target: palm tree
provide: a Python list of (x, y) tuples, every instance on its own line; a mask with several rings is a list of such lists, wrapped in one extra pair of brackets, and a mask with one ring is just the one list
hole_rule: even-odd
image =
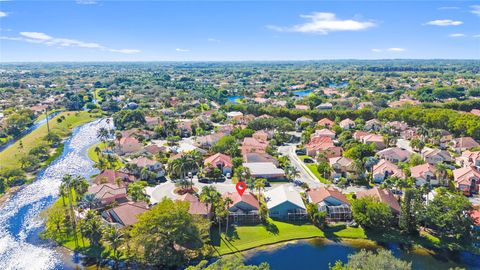
[(106, 140), (110, 137), (110, 133), (108, 129), (104, 127), (103, 127), (99, 129), (97, 133), (97, 138), (101, 140), (103, 144), (104, 143), (105, 145)]
[(144, 181), (136, 181), (128, 186), (128, 193), (132, 199), (134, 201), (138, 201), (145, 200), (148, 198), (147, 197), (144, 192), (144, 189), (147, 185), (148, 184)]
[[(227, 210), (228, 212), (228, 210), (230, 207), (230, 206), (233, 202), (233, 200), (231, 198), (227, 197), (224, 200), (225, 207)], [(228, 230), (229, 223), (228, 225), (229, 219), (227, 214), (226, 223), (226, 228), (225, 233), (227, 236)]]
[(258, 197), (260, 200), (261, 194), (261, 190), (266, 186), (267, 180), (263, 178), (259, 178), (257, 179), (256, 179), (254, 184), (254, 188), (257, 189), (258, 193)]
[(106, 227), (103, 234), (103, 238), (106, 243), (112, 248), (113, 253), (113, 257), (115, 260), (115, 265), (114, 269), (118, 268), (118, 256), (119, 258), (118, 248), (123, 244), (125, 240), (125, 236), (121, 231), (117, 229), (113, 226), (109, 226), (107, 227)]
[(88, 193), (83, 196), (81, 200), (78, 204), (79, 207), (83, 209), (93, 209), (97, 208), (100, 204), (100, 200), (97, 198), (96, 198), (94, 194)]
[(78, 242), (76, 224), (76, 220), (74, 211), (73, 200), (72, 190), (75, 183), (75, 178), (68, 174), (66, 174), (62, 179), (62, 185), (61, 185), (65, 190), (66, 194), (68, 197), (69, 206), (70, 212), (69, 214), (71, 219), (73, 228), (75, 245), (76, 247), (78, 246)]
[(441, 184), (444, 185), (445, 185), (444, 181), (445, 181), (448, 167), (442, 162), (435, 164), (436, 174), (436, 176)]
[(211, 186), (207, 186), (203, 187), (199, 197), (201, 202), (205, 203), (205, 204), (207, 208), (209, 203), (211, 206), (212, 211), (215, 215), (215, 210), (217, 207), (220, 201), (221, 197), (220, 193), (217, 191), (215, 187)]
[(94, 150), (94, 151), (96, 154), (98, 159), (100, 159), (101, 152), (102, 152), (100, 148), (101, 147), (96, 146)]

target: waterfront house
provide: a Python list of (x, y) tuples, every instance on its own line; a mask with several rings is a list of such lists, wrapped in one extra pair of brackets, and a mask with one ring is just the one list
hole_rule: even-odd
[(260, 207), (260, 203), (254, 194), (250, 192), (244, 192), (242, 196), (236, 192), (228, 192), (223, 195), (223, 199), (228, 198), (233, 202), (226, 206), (229, 213), (228, 218), (231, 223), (240, 224), (255, 224), (260, 222), (260, 217), (258, 211)]
[(279, 186), (265, 192), (265, 198), (270, 217), (274, 219), (286, 220), (290, 221), (301, 220), (306, 220), (306, 208), (304, 203), (299, 193), (295, 190), (293, 186), (283, 185)]
[(132, 225), (136, 223), (138, 216), (149, 210), (148, 209), (148, 205), (144, 202), (127, 202), (115, 207), (105, 211), (102, 213), (102, 217), (111, 223), (115, 223), (118, 227), (127, 227)]
[(307, 193), (307, 199), (310, 203), (317, 204), (319, 211), (327, 213), (327, 221), (334, 222), (348, 221), (352, 219), (351, 207), (349, 202), (345, 195), (338, 190), (332, 187), (323, 187), (319, 188), (310, 189)]
[(401, 212), (401, 208), (399, 203), (395, 196), (393, 194), (389, 189), (383, 189), (376, 187), (374, 187), (374, 188), (363, 191), (361, 191), (357, 192), (357, 198), (370, 197), (371, 197), (383, 203), (387, 204), (390, 208), (393, 214), (398, 216)]

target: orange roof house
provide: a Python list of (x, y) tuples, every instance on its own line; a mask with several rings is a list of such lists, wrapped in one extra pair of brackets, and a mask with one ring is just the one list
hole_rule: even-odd
[(401, 209), (400, 205), (395, 197), (391, 191), (387, 189), (381, 189), (377, 187), (367, 190), (358, 192), (357, 194), (357, 198), (372, 197), (383, 203), (387, 204), (390, 208), (394, 214), (398, 215), (401, 211)]

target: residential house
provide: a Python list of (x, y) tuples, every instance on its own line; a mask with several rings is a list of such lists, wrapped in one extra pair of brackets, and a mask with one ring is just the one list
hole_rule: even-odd
[(106, 169), (101, 173), (94, 177), (93, 182), (98, 185), (106, 183), (115, 184), (117, 184), (121, 186), (136, 181), (136, 177), (132, 174), (131, 174), (110, 169)]
[(425, 148), (421, 150), (421, 155), (427, 163), (431, 164), (446, 163), (451, 163), (453, 160), (449, 152), (444, 150), (431, 148)]
[(278, 168), (279, 164), (278, 160), (274, 157), (266, 153), (247, 153), (243, 155), (243, 160), (247, 163), (248, 163), (269, 162), (275, 164)]
[(480, 151), (472, 151), (466, 150), (468, 151), (464, 151), (461, 156), (456, 158), (456, 162), (459, 166), (466, 167), (474, 166), (480, 169)]
[(258, 211), (260, 207), (260, 203), (254, 194), (250, 192), (245, 192), (240, 197), (240, 194), (236, 192), (228, 192), (223, 195), (223, 199), (229, 198), (233, 202), (226, 207), (229, 212), (228, 218), (230, 222), (236, 224), (254, 224), (260, 222), (260, 217)]
[(377, 183), (381, 183), (382, 182), (388, 177), (392, 177), (405, 178), (405, 176), (403, 172), (399, 167), (387, 160), (383, 159), (381, 159), (378, 163), (373, 166), (372, 171), (373, 181)]
[(383, 159), (385, 159), (393, 163), (404, 162), (409, 159), (409, 158), (411, 154), (409, 151), (396, 147), (391, 147), (377, 152), (377, 156)]
[(400, 204), (396, 198), (393, 194), (389, 189), (381, 189), (377, 187), (368, 190), (362, 191), (357, 192), (357, 198), (372, 197), (377, 200), (388, 205), (392, 211), (393, 214), (398, 216), (400, 214), (401, 210)]
[(217, 132), (215, 133), (197, 137), (195, 140), (198, 146), (202, 147), (203, 148), (209, 148), (218, 142), (221, 138), (225, 136), (226, 134), (222, 132)]
[(127, 194), (127, 190), (124, 185), (120, 185), (108, 183), (104, 183), (106, 184), (101, 184), (97, 185), (95, 184), (89, 187), (87, 193), (93, 194), (95, 199), (99, 201), (103, 206), (109, 205), (114, 202), (121, 203), (128, 202)]
[(418, 133), (418, 128), (414, 128), (410, 127), (400, 132), (400, 138), (404, 139), (405, 140), (409, 140), (416, 139), (420, 138), (420, 135)]
[(118, 154), (123, 155), (135, 153), (139, 152), (143, 147), (143, 144), (139, 142), (139, 140), (134, 137), (122, 137), (119, 141), (115, 141), (117, 145), (116, 150)]
[(330, 158), (329, 161), (330, 166), (334, 172), (333, 171), (332, 177), (333, 179), (337, 179), (341, 177), (349, 178), (349, 174), (355, 172), (354, 163), (352, 159), (345, 157), (333, 157), (335, 158)]
[(209, 219), (212, 217), (212, 213), (211, 204), (201, 202), (198, 197), (189, 193), (185, 193), (187, 194), (182, 195), (179, 200), (182, 201), (188, 201), (189, 203), (189, 208), (188, 212), (192, 215), (198, 215), (203, 217), (207, 219)]
[(316, 130), (314, 134), (311, 136), (320, 137), (330, 137), (331, 139), (335, 139), (336, 134), (335, 132), (325, 128), (324, 129), (318, 130)]
[(404, 122), (396, 121), (389, 121), (384, 125), (386, 129), (394, 130), (400, 132), (405, 130), (408, 129), (408, 125)]
[(354, 121), (348, 118), (347, 119), (343, 119), (345, 120), (340, 121), (339, 125), (342, 129), (346, 129), (346, 130), (355, 128), (356, 124)]
[(105, 211), (102, 213), (102, 217), (108, 221), (112, 223), (116, 223), (121, 227), (127, 227), (132, 225), (136, 223), (138, 216), (149, 210), (148, 209), (148, 205), (144, 202), (128, 202), (118, 206)]
[(216, 167), (221, 170), (224, 175), (228, 174), (229, 172), (231, 175), (233, 167), (232, 160), (233, 159), (229, 156), (221, 153), (217, 153), (213, 155), (209, 157), (208, 157), (204, 160), (204, 164), (206, 168), (211, 167)]
[(347, 198), (338, 190), (332, 187), (323, 187), (319, 188), (310, 189), (307, 193), (307, 199), (309, 202), (317, 205), (319, 211), (327, 213), (327, 221), (334, 222), (342, 222), (351, 220), (352, 216), (351, 206)]
[(327, 118), (322, 118), (324, 119), (319, 120), (317, 123), (318, 126), (328, 128), (332, 128), (334, 126), (335, 122)]
[(226, 113), (227, 119), (232, 119), (238, 121), (240, 121), (242, 119), (243, 115), (243, 113), (238, 111), (231, 111)]
[(473, 148), (478, 147), (480, 146), (472, 137), (459, 137), (461, 138), (456, 138), (452, 140), (452, 146), (451, 144), (452, 149), (458, 153), (460, 153), (464, 151), (469, 150)]
[(268, 142), (264, 141), (260, 141), (252, 137), (245, 137), (241, 147), (241, 152), (242, 154), (251, 153), (266, 153), (266, 149), (268, 146)]
[(453, 170), (454, 180), (454, 184), (457, 189), (463, 191), (465, 195), (470, 195), (473, 193), (478, 193), (479, 189), (480, 179), (480, 171), (475, 167), (472, 166), (468, 167), (464, 167), (457, 169)]
[(367, 132), (361, 131), (356, 131), (353, 136), (354, 139), (362, 142), (365, 144), (373, 143), (375, 146), (377, 150), (383, 149), (386, 147), (385, 145), (383, 136)]
[(295, 109), (300, 110), (308, 110), (311, 108), (307, 105), (300, 104), (296, 104), (295, 107)]
[(129, 163), (137, 165), (137, 166), (141, 169), (145, 168), (152, 172), (156, 173), (158, 178), (159, 177), (163, 177), (165, 173), (160, 162), (150, 159), (146, 157), (138, 157), (134, 159)]
[(273, 132), (270, 132), (266, 130), (258, 130), (260, 131), (256, 131), (252, 136), (254, 138), (260, 141), (269, 141), (267, 140), (273, 137)]
[(333, 109), (333, 105), (334, 104), (330, 103), (326, 102), (328, 103), (323, 103), (317, 106), (316, 105), (316, 109), (321, 111), (326, 110), (331, 110)]
[(306, 208), (304, 203), (299, 193), (295, 190), (293, 186), (281, 185), (265, 192), (265, 198), (270, 217), (274, 219), (286, 220), (291, 221), (301, 220), (305, 220), (307, 216), (306, 212)]
[(415, 182), (417, 186), (421, 186), (425, 184), (433, 185), (435, 186), (440, 184), (436, 176), (436, 171), (435, 166), (429, 163), (425, 163), (425, 164), (418, 165), (410, 168), (411, 175), (415, 180)]
[(278, 168), (277, 168), (275, 164), (271, 162), (257, 162), (253, 163), (243, 163), (243, 166), (249, 169), (251, 176), (255, 178), (264, 178), (268, 180), (282, 179), (285, 178), (285, 173), (282, 169)]
[(469, 112), (475, 115), (480, 117), (480, 109), (473, 109)]
[(163, 146), (159, 146), (156, 144), (152, 144), (145, 146), (143, 149), (144, 151), (153, 155), (156, 155), (161, 152), (166, 153), (168, 151), (167, 147)]
[(179, 129), (181, 138), (182, 137), (188, 137), (192, 135), (193, 134), (192, 125), (192, 120), (188, 119), (180, 121), (177, 124), (177, 128)]
[(296, 119), (295, 124), (296, 124), (296, 128), (297, 130), (301, 130), (302, 124), (305, 123), (312, 123), (313, 121), (312, 119), (304, 116), (301, 117)]
[(382, 123), (377, 119), (372, 119), (365, 122), (364, 129), (370, 131), (379, 131), (382, 127)]
[(321, 156), (323, 156), (328, 159), (328, 158), (339, 157), (342, 155), (342, 148), (334, 145), (333, 140), (329, 137), (312, 137), (309, 143), (305, 144), (306, 154), (312, 157)]
[(160, 126), (158, 125), (163, 125), (163, 120), (159, 117), (153, 117), (145, 116), (146, 126), (151, 127)]

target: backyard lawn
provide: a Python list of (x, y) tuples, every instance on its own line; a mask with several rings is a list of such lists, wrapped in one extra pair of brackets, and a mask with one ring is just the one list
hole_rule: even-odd
[[(11, 169), (20, 167), (20, 158), (27, 153), (34, 147), (40, 144), (47, 133), (47, 125), (45, 124), (22, 138), (11, 146), (0, 153), (0, 167)], [(95, 116), (86, 111), (82, 111), (80, 112), (62, 112), (51, 120), (49, 122), (51, 131), (57, 134), (61, 137), (64, 138), (68, 136), (73, 128), (80, 125), (91, 121), (95, 119)], [(63, 121), (59, 122), (56, 120), (61, 118), (62, 116), (66, 117)], [(20, 141), (23, 145), (23, 148), (20, 147)]]
[(308, 223), (304, 224), (294, 224), (276, 221), (271, 221), (271, 224), (267, 226), (262, 225), (250, 226), (244, 226), (230, 227), (227, 237), (223, 234), (220, 242), (218, 235), (218, 228), (212, 228), (212, 243), (219, 255), (227, 254), (250, 249), (257, 247), (291, 240), (312, 238), (316, 237), (337, 238), (366, 238), (362, 228), (345, 228), (345, 226), (325, 230), (325, 232), (313, 225)]
[[(98, 147), (102, 150), (102, 151), (106, 149), (106, 145), (104, 143), (100, 142), (100, 143), (95, 144), (90, 147), (87, 152), (90, 159), (96, 163), (98, 162), (98, 156), (96, 152), (95, 154), (95, 148)], [(119, 169), (123, 167), (125, 166), (121, 160), (121, 159), (117, 159), (115, 169)]]

